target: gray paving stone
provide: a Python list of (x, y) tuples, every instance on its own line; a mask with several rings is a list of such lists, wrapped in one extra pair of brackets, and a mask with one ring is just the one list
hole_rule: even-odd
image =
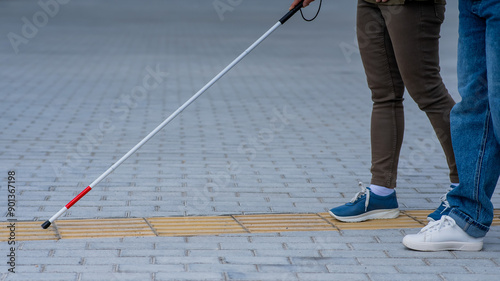
[(387, 255), (382, 251), (353, 251), (355, 250), (350, 251), (328, 250), (321, 250), (320, 252), (323, 257), (333, 257), (333, 258), (341, 256), (347, 258), (356, 258), (360, 257), (377, 258), (387, 258)]
[(491, 274), (481, 274), (479, 278), (476, 274), (467, 275), (459, 274), (454, 274), (446, 273), (441, 276), (447, 280), (457, 281), (460, 280), (465, 280), (469, 281), (478, 280), (493, 281), (498, 279), (498, 274), (495, 273)]
[(355, 272), (360, 273), (384, 273), (388, 274), (391, 273), (396, 274), (399, 272), (393, 266), (389, 265), (378, 265), (374, 266), (358, 265), (345, 265), (347, 264), (337, 265), (330, 264), (326, 266), (329, 272), (336, 273), (344, 273), (342, 274)]
[(122, 273), (116, 272), (114, 273), (82, 273), (81, 276), (81, 280), (86, 280), (90, 281), (93, 280), (99, 281), (97, 280), (126, 280), (130, 281), (135, 280), (152, 280), (151, 273)]
[(443, 274), (446, 273), (455, 273), (460, 274), (458, 273), (467, 274), (471, 272), (466, 268), (462, 266), (457, 266), (448, 264), (447, 266), (439, 267), (419, 266), (415, 265), (411, 265), (403, 266), (401, 265), (397, 266), (398, 271), (407, 274), (416, 274), (424, 272), (427, 273)]
[(257, 272), (257, 267), (254, 265), (227, 264), (226, 264), (190, 264), (188, 267), (188, 271), (191, 272), (226, 272), (235, 274), (239, 272), (244, 273), (253, 272)]
[(271, 273), (267, 272), (263, 273), (245, 272), (239, 272), (233, 273), (229, 272), (227, 275), (229, 280), (270, 280), (268, 281), (274, 280), (278, 280), (282, 281), (289, 280), (301, 280), (293, 273)]
[(161, 281), (162, 280), (223, 280), (223, 274), (216, 272), (184, 272), (180, 273), (172, 272), (167, 273), (165, 272), (160, 272), (156, 274), (155, 275), (155, 280)]
[(48, 273), (52, 272), (57, 273), (62, 273), (66, 272), (70, 273), (77, 272), (83, 272), (104, 273), (108, 273), (113, 271), (113, 267), (115, 267), (111, 264), (103, 265), (73, 265), (49, 264), (44, 267), (44, 273)]
[[(442, 280), (444, 279), (440, 276), (436, 274), (420, 273), (416, 274), (397, 274), (398, 280), (402, 280), (407, 281), (414, 280), (435, 281)], [(382, 273), (378, 274), (369, 274), (369, 276), (370, 280), (383, 281), (394, 280), (394, 274), (387, 274)]]
[(361, 281), (370, 280), (366, 275), (357, 273), (342, 274), (334, 273), (297, 273), (299, 280), (319, 280), (317, 281), (324, 280), (346, 280)]
[[(218, 255), (218, 256), (223, 258), (226, 257), (236, 256), (237, 257), (244, 257), (246, 256), (251, 257), (255, 256), (253, 250), (251, 249), (236, 249), (234, 250), (216, 250), (218, 251), (210, 250), (189, 250), (188, 255), (188, 256), (193, 257), (206, 257)], [(248, 248), (246, 247), (242, 245), (241, 248)]]
[(290, 261), (285, 257), (225, 257), (225, 262), (229, 264), (245, 264), (264, 265), (262, 264), (271, 265), (289, 265)]
[(111, 262), (116, 262), (116, 264), (125, 264), (123, 265), (132, 264), (147, 264), (152, 262), (152, 259), (149, 257), (121, 257), (115, 258), (103, 257), (91, 256), (89, 257), (85, 257), (85, 264), (88, 265), (95, 265), (108, 264)]
[(212, 263), (218, 264), (220, 259), (219, 258), (215, 256), (205, 257), (167, 257), (161, 256), (155, 258), (155, 263), (158, 264), (214, 264)]
[[(52, 252), (50, 256), (57, 257), (71, 257), (78, 256), (93, 257), (91, 256), (100, 257), (107, 257), (111, 258), (114, 257), (118, 257), (119, 253), (123, 256), (123, 252), (117, 249), (115, 250), (106, 250), (88, 251), (83, 249), (79, 250), (72, 250), (58, 249)], [(34, 256), (34, 255), (30, 253), (30, 256)]]
[(358, 265), (360, 264), (357, 260), (356, 258), (332, 257), (316, 257), (313, 255), (306, 256), (302, 256), (294, 254), (292, 254), (290, 259), (292, 263), (292, 264), (305, 265), (323, 264), (326, 265)]
[[(158, 250), (162, 250), (183, 249), (204, 250), (210, 250), (215, 251), (220, 250), (218, 243), (187, 243), (183, 242), (183, 243), (168, 242), (168, 240), (164, 243), (156, 243), (155, 245), (155, 249)], [(167, 238), (170, 239), (171, 237)]]
[(7, 274), (3, 273), (2, 280), (6, 280), (25, 281), (33, 280), (34, 276), (36, 276), (36, 280), (44, 281), (47, 280), (55, 280), (59, 281), (72, 280), (76, 280), (78, 274), (74, 273), (35, 273), (37, 274), (29, 273), (16, 273), (12, 274), (12, 273)]
[(81, 264), (83, 257), (75, 256), (71, 256), (73, 257), (66, 257), (62, 258), (50, 257), (43, 258), (37, 257), (19, 257), (19, 258), (18, 262), (23, 265), (32, 265), (43, 264), (48, 265), (46, 264), (68, 265), (77, 265)]
[(136, 264), (119, 264), (116, 272), (123, 273), (147, 273), (170, 272), (185, 272), (185, 265), (179, 264), (160, 264), (162, 265), (154, 264), (145, 264), (140, 263)]
[(229, 244), (225, 243), (221, 243), (221, 249), (225, 250), (234, 249), (240, 249), (243, 247), (253, 250), (258, 250), (262, 249), (267, 250), (272, 249), (277, 250), (281, 250), (287, 247), (282, 243), (278, 243), (280, 242), (276, 241), (273, 243), (247, 243), (247, 244), (243, 246), (242, 244), (236, 243)]
[[(417, 267), (419, 266), (423, 266), (427, 265), (427, 259), (405, 258), (401, 258), (399, 259), (390, 259), (389, 263), (393, 266), (398, 266), (398, 268), (401, 266), (407, 266), (409, 265)], [(380, 265), (387, 265), (388, 261), (386, 259), (370, 258), (366, 258), (360, 257), (355, 259), (362, 265), (369, 265), (373, 266)], [(445, 264), (449, 264), (449, 261)]]
[(120, 249), (120, 257), (147, 257), (156, 256), (154, 257), (161, 256), (185, 256), (186, 254), (186, 250), (182, 249), (170, 250), (161, 249), (163, 250), (147, 250), (127, 249)]
[(304, 272), (315, 273), (328, 272), (327, 268), (323, 265), (319, 264), (318, 264), (313, 265), (258, 265), (260, 272)]

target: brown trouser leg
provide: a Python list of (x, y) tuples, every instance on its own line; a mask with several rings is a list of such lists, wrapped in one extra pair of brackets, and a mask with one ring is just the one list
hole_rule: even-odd
[(439, 58), (439, 48), (440, 28), (444, 18), (445, 5), (436, 5), (432, 2), (409, 2), (401, 6), (387, 6), (368, 3), (362, 0), (358, 0), (357, 23), (357, 32), (359, 47), (369, 86), (372, 93), (373, 106), (371, 123), (372, 177), (371, 183), (392, 188), (396, 187), (398, 161), (403, 138), (404, 126), (403, 94), (405, 86), (409, 94), (428, 117), (437, 135), (446, 156), (452, 182), (458, 183), (458, 176), (451, 142), (449, 118), (449, 112), (455, 103), (443, 83), (440, 75)]

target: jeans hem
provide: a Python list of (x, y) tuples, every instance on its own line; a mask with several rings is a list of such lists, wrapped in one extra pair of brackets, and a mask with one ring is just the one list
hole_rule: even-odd
[(490, 228), (474, 220), (469, 216), (461, 211), (455, 208), (453, 208), (450, 212), (449, 216), (454, 219), (457, 225), (461, 228), (469, 235), (475, 238), (480, 238), (485, 237)]

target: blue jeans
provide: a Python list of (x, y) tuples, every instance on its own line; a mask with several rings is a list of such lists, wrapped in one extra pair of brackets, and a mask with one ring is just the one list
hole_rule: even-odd
[(474, 237), (484, 237), (489, 230), (493, 219), (493, 207), (491, 199), (500, 175), (500, 0), (459, 0), (460, 19), (459, 28), (458, 61), (458, 72), (459, 90), (462, 100), (453, 108), (450, 116), (452, 140), (455, 153), (460, 182), (459, 186), (448, 193), (447, 199), (452, 208), (450, 215), (465, 232)]

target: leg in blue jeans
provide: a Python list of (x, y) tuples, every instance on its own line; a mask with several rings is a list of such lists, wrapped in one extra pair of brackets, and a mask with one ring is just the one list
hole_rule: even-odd
[(493, 207), (491, 199), (500, 175), (500, 0), (459, 0), (460, 16), (458, 62), (459, 91), (463, 99), (451, 111), (451, 129), (453, 145), (460, 179), (460, 186), (449, 192), (447, 198), (452, 208), (450, 215), (463, 230), (472, 237), (484, 237), (489, 230), (493, 217)]

